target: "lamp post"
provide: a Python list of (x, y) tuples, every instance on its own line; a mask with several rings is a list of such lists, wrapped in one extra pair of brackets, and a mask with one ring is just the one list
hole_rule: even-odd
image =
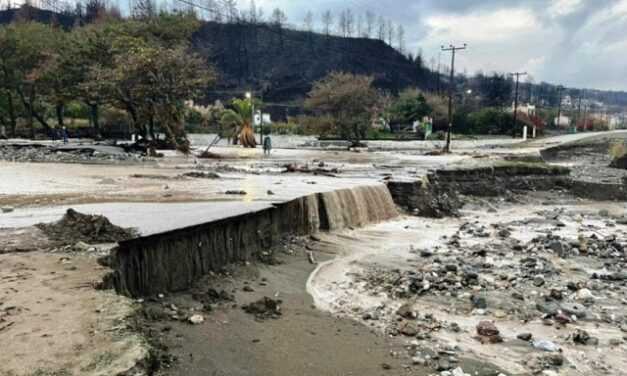
[[(247, 92), (246, 91), (245, 96), (250, 102), (251, 106), (251, 126), (254, 132), (255, 120), (255, 111), (254, 104), (252, 96), (252, 92)], [(260, 136), (260, 144), (264, 143), (263, 142), (263, 136), (262, 131), (261, 129)]]

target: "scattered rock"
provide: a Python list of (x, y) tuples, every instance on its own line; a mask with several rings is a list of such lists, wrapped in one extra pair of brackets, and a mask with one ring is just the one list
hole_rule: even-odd
[(413, 320), (417, 318), (417, 312), (413, 309), (413, 304), (409, 303), (407, 303), (399, 307), (399, 308), (396, 313), (401, 317), (409, 320)]
[(590, 345), (594, 346), (598, 345), (599, 341), (597, 338), (593, 337), (590, 336), (589, 333), (584, 330), (578, 329), (577, 329), (573, 335), (572, 338), (574, 343), (581, 345)]
[(188, 318), (188, 321), (192, 324), (196, 325), (204, 322), (204, 316), (203, 316), (199, 314), (194, 314)]
[(484, 296), (480, 296), (474, 295), (471, 297), (471, 301), (474, 308), (481, 309), (487, 309), (487, 301), (485, 297)]
[(517, 338), (524, 341), (530, 341), (533, 337), (532, 333), (522, 333), (517, 335)]
[(496, 343), (503, 342), (501, 335), (500, 337), (500, 332), (493, 322), (489, 321), (481, 321), (476, 328), (477, 333), (479, 336), (479, 340), (483, 343)]
[(534, 340), (532, 343), (533, 347), (539, 350), (545, 351), (548, 352), (556, 352), (560, 349), (559, 348), (556, 344), (550, 341), (546, 340)]
[(224, 192), (226, 193), (224, 194), (229, 195), (247, 195), (247, 192), (243, 190), (228, 190)]
[(218, 179), (221, 177), (217, 173), (213, 172), (191, 171), (193, 172), (189, 172), (182, 174), (182, 176), (187, 177), (193, 178), (208, 179)]
[(265, 297), (257, 301), (244, 306), (243, 307), (244, 311), (250, 314), (256, 315), (254, 316), (259, 319), (274, 318), (278, 318), (282, 315), (281, 308), (282, 300), (276, 300), (266, 297)]

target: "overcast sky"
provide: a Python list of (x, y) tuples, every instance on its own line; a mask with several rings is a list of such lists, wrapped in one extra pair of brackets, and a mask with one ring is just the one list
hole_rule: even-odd
[[(396, 24), (402, 24), (406, 31), (407, 49), (415, 53), (421, 47), (425, 60), (438, 59), (439, 47), (443, 45), (468, 43), (468, 50), (459, 54), (458, 68), (472, 74), (478, 71), (493, 72), (527, 71), (536, 82), (544, 81), (576, 87), (622, 90), (627, 90), (627, 0), (306, 0), (256, 0), (257, 5), (263, 8), (267, 16), (276, 6), (282, 8), (287, 15), (290, 23), (301, 26), (307, 10), (314, 12), (316, 21), (320, 20), (322, 12), (331, 9), (335, 15), (348, 7), (355, 13), (364, 13), (368, 10), (390, 19)], [(242, 9), (248, 9), (250, 0), (238, 0)], [(451, 57), (447, 54), (441, 55), (443, 63)]]

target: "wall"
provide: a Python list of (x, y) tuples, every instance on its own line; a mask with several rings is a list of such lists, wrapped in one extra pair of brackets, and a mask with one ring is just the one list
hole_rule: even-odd
[(254, 260), (260, 251), (268, 249), (279, 242), (282, 237), (288, 235), (306, 235), (321, 231), (332, 231), (350, 227), (357, 227), (390, 219), (399, 214), (388, 190), (383, 184), (312, 194), (279, 204), (274, 207), (203, 224), (121, 242), (112, 256), (112, 266), (114, 270), (105, 280), (105, 286), (114, 288), (120, 293), (132, 296), (148, 296), (166, 292), (184, 290), (192, 286), (197, 279), (211, 271), (217, 271), (230, 263)]

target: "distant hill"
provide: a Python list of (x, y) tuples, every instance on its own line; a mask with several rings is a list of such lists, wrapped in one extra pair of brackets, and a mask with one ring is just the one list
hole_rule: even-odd
[(194, 36), (193, 44), (196, 50), (215, 63), (220, 75), (220, 82), (217, 90), (209, 99), (223, 98), (249, 90), (254, 90), (257, 96), (262, 94), (264, 101), (275, 103), (290, 103), (298, 105), (303, 100), (315, 81), (321, 79), (328, 73), (334, 71), (341, 71), (374, 76), (376, 87), (395, 92), (410, 86), (422, 86), (425, 76), (430, 74), (426, 69), (421, 69), (410, 59), (382, 41), (362, 38), (345, 38), (279, 28), (275, 26), (263, 24), (225, 24), (210, 22), (203, 24), (201, 28)]

